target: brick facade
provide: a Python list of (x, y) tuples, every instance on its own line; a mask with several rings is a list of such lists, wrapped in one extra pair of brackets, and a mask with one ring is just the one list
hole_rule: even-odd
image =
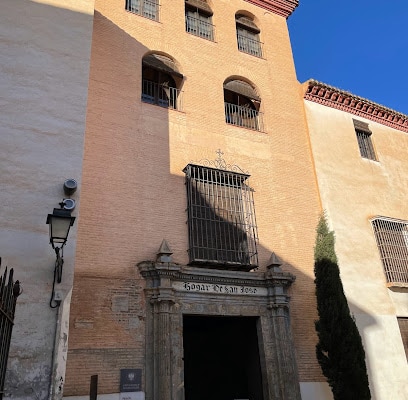
[[(259, 271), (264, 271), (272, 251), (284, 262), (283, 269), (297, 276), (291, 290), (291, 318), (300, 381), (323, 381), (315, 357), (313, 255), (315, 232), (320, 206), (310, 153), (302, 101), (296, 78), (285, 17), (240, 0), (209, 2), (214, 14), (215, 42), (185, 33), (184, 0), (162, 0), (160, 10), (160, 21), (156, 22), (126, 11), (122, 0), (98, 0), (95, 6), (80, 214), (78, 224), (78, 241), (70, 322), (69, 351), (64, 395), (85, 395), (89, 388), (89, 376), (99, 374), (101, 378), (99, 393), (118, 393), (119, 369), (124, 368), (145, 368), (145, 326), (146, 310), (143, 290), (145, 282), (135, 265), (144, 260), (154, 260), (162, 240), (166, 239), (173, 252), (173, 262), (187, 264), (188, 238), (186, 220), (186, 198), (183, 169), (189, 162), (216, 158), (216, 149), (221, 149), (225, 160), (249, 172), (254, 191), (259, 238)], [(182, 111), (170, 110), (141, 102), (141, 77), (142, 57), (151, 51), (173, 57), (183, 77), (184, 107)], [(238, 77), (252, 83), (261, 98), (260, 111), (264, 113), (264, 132), (256, 131), (225, 124), (223, 84), (228, 77)], [(235, 13), (243, 10), (252, 14), (264, 46), (264, 58), (259, 58), (237, 51)]]

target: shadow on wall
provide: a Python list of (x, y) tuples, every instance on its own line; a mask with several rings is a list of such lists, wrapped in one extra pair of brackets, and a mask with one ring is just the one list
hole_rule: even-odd
[[(54, 185), (62, 183), (72, 171), (80, 173), (80, 165), (82, 158), (84, 113), (82, 105), (86, 106), (86, 92), (89, 52), (93, 15), (74, 11), (63, 7), (64, 3), (69, 6), (66, 0), (43, 2), (3, 0), (1, 4), (0, 22), (0, 38), (2, 72), (0, 79), (2, 121), (1, 146), (1, 215), (0, 220), (2, 256), (12, 265), (18, 267), (24, 291), (18, 303), (8, 362), (5, 390), (5, 396), (15, 399), (47, 399), (52, 369), (52, 358), (56, 324), (56, 312), (49, 307), (54, 257), (49, 250), (47, 229), (45, 220), (50, 202), (56, 191)], [(63, 285), (68, 285), (72, 264), (67, 256)], [(72, 8), (82, 8), (83, 4), (76, 4)]]
[[(143, 280), (135, 274), (135, 265), (145, 258), (136, 252), (132, 243), (140, 241), (149, 247), (150, 255), (159, 248), (164, 232), (169, 232), (168, 242), (171, 248), (181, 254), (184, 250), (187, 235), (184, 178), (170, 173), (168, 113), (159, 96), (157, 102), (150, 85), (144, 98), (155, 105), (139, 103), (142, 90), (142, 58), (149, 50), (103, 15), (95, 11), (94, 34), (89, 89), (81, 211), (71, 312), (67, 382), (65, 395), (87, 395), (90, 375), (99, 373), (100, 393), (112, 393), (112, 388), (119, 387), (119, 368), (140, 368), (145, 357)], [(315, 345), (317, 341), (314, 325), (316, 317), (315, 285), (312, 277), (313, 265), (292, 265), (284, 261), (290, 254), (277, 254), (283, 261), (282, 269), (297, 276), (291, 290), (291, 319), (299, 373), (301, 382), (325, 381), (315, 357)], [(241, 258), (247, 233), (231, 222), (231, 218), (210, 211), (209, 219), (217, 220), (227, 234), (240, 238), (235, 257)], [(113, 296), (128, 294), (128, 311), (113, 309), (110, 303)], [(260, 243), (257, 248), (262, 260), (267, 260), (273, 250), (274, 243)], [(109, 182), (109, 195), (100, 189), (100, 182)], [(165, 194), (166, 201), (154, 202), (156, 193)], [(108, 216), (102, 228), (98, 223), (101, 215)], [(98, 239), (101, 244), (89, 244), (89, 237)], [(196, 191), (201, 205), (209, 203)], [(139, 121), (145, 126), (150, 126), (149, 131), (141, 131)], [(279, 229), (285, 229), (284, 215)], [(314, 231), (318, 218), (317, 216), (310, 231)], [(209, 227), (205, 222), (200, 229), (205, 230)], [(278, 229), (271, 223), (270, 230)], [(369, 320), (369, 325), (375, 324), (375, 320)], [(289, 227), (285, 235), (291, 236)], [(214, 246), (209, 241), (205, 247)], [(89, 296), (90, 283), (93, 294)], [(119, 273), (115, 266), (123, 268)], [(180, 231), (185, 236), (180, 240)], [(174, 262), (179, 261), (175, 255)], [(261, 266), (259, 272), (266, 268)]]

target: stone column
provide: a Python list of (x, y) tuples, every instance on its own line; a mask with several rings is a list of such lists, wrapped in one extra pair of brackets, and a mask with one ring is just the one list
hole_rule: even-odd
[(291, 331), (288, 306), (286, 305), (274, 303), (270, 309), (272, 326), (273, 330), (276, 352), (276, 356), (278, 364), (279, 380), (279, 391), (281, 400), (301, 400), (300, 390), (297, 367)]
[(157, 321), (157, 330), (155, 330), (156, 338), (156, 352), (155, 356), (157, 365), (157, 384), (158, 392), (155, 396), (155, 400), (171, 400), (171, 351), (170, 328), (170, 316), (172, 301), (168, 299), (161, 301), (159, 297)]
[(287, 294), (287, 289), (296, 278), (291, 273), (283, 272), (280, 267), (281, 263), (277, 256), (272, 253), (268, 270), (265, 277), (268, 284), (269, 305), (268, 306), (272, 328), (275, 351), (275, 356), (279, 378), (278, 381), (279, 390), (275, 390), (279, 400), (301, 400), (299, 380), (293, 340), (291, 330), (289, 314), (289, 301), (290, 297)]

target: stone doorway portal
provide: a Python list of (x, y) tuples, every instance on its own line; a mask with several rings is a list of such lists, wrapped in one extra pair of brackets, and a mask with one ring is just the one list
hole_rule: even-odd
[(259, 319), (255, 317), (236, 317), (198, 316), (184, 315), (183, 320), (184, 375), (185, 395), (185, 400), (207, 400), (242, 399), (263, 400), (262, 377), (257, 332), (257, 323)]
[[(300, 391), (290, 325), (288, 288), (295, 278), (272, 263), (265, 272), (248, 272), (207, 269), (166, 262), (145, 261), (138, 264), (139, 269), (146, 282), (145, 292), (146, 300), (146, 360), (144, 373), (147, 400), (227, 400), (241, 399), (262, 400), (300, 400)], [(194, 358), (205, 357), (202, 349), (194, 342), (197, 337), (203, 342), (204, 335), (193, 331), (207, 329), (211, 339), (204, 349), (216, 359), (215, 348), (226, 358), (230, 357), (230, 364), (234, 364), (230, 375), (221, 372), (221, 368), (228, 368), (228, 364), (217, 358), (211, 366), (208, 360), (206, 368), (202, 368)], [(223, 338), (222, 346), (216, 338)], [(225, 383), (230, 378), (234, 383)], [(217, 381), (216, 375), (220, 375), (221, 379)], [(241, 363), (240, 357), (246, 360)]]

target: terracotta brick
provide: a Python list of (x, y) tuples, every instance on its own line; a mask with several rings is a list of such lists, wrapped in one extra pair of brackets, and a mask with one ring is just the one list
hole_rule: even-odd
[[(216, 158), (216, 150), (220, 148), (227, 163), (236, 164), (251, 174), (250, 183), (254, 189), (259, 238), (260, 269), (264, 268), (273, 250), (284, 262), (284, 268), (298, 277), (292, 289), (291, 309), (293, 332), (301, 381), (322, 381), (315, 357), (315, 305), (313, 275), (313, 250), (316, 225), (320, 207), (312, 165), (302, 100), (296, 78), (286, 22), (284, 18), (241, 0), (211, 2), (217, 41), (213, 42), (185, 33), (184, 0), (161, 0), (160, 23), (126, 12), (122, 0), (96, 0), (88, 101), (88, 106), (74, 287), (71, 311), (69, 349), (65, 395), (84, 394), (88, 391), (90, 374), (101, 373), (104, 382), (100, 393), (117, 392), (119, 369), (131, 366), (142, 368), (144, 364), (144, 281), (138, 274), (136, 264), (143, 260), (154, 260), (162, 240), (166, 238), (172, 250), (174, 263), (187, 263), (188, 238), (186, 220), (186, 196), (182, 169), (190, 162)], [(153, 51), (173, 57), (183, 75), (184, 111), (169, 110), (141, 102), (141, 68), (143, 55)], [(225, 124), (223, 84), (228, 77), (241, 77), (254, 84), (260, 96), (265, 128), (263, 133)], [(265, 58), (261, 59), (238, 51), (236, 41), (235, 12), (245, 10), (253, 14), (261, 32), (261, 39), (264, 44)], [(112, 297), (118, 294), (129, 296), (129, 311), (120, 315), (111, 308)], [(127, 350), (135, 356), (130, 359), (124, 358)]]

